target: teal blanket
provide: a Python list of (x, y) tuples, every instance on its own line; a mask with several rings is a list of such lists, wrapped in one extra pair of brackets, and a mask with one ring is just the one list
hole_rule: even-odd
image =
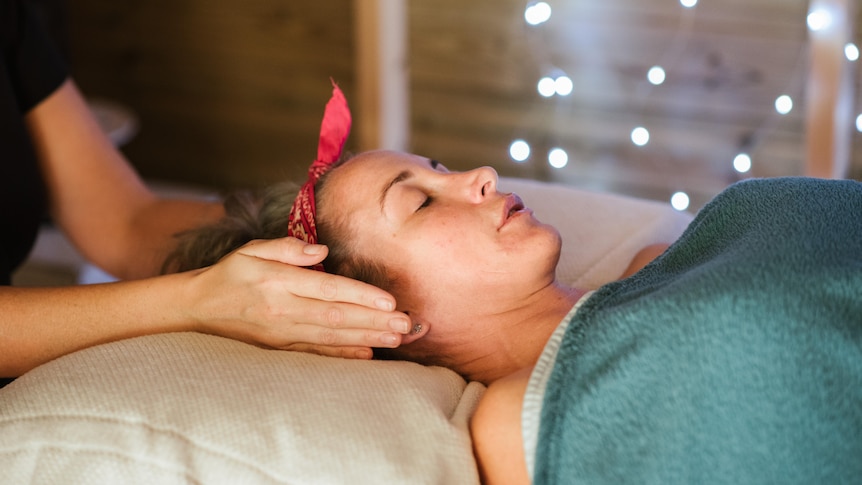
[(582, 306), (567, 329), (544, 395), (534, 477), (535, 483), (777, 483), (862, 483), (862, 183), (783, 178), (742, 182), (728, 188), (702, 210), (679, 240), (663, 255), (634, 276), (602, 287)]

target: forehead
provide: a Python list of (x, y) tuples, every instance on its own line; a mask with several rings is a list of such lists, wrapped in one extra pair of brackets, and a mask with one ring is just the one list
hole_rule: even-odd
[(428, 159), (417, 155), (388, 151), (373, 151), (360, 154), (352, 158), (331, 173), (326, 184), (327, 195), (332, 195), (339, 198), (350, 195), (379, 195), (380, 190), (394, 177), (404, 171), (423, 167), (428, 168)]
[[(381, 175), (381, 171), (388, 170), (399, 171), (413, 167), (428, 165), (428, 159), (414, 154), (380, 150), (367, 152), (362, 153), (352, 158), (341, 167), (346, 170), (344, 172), (361, 172), (373, 175)], [(351, 176), (357, 176), (355, 173)]]
[(340, 211), (345, 210), (351, 212), (372, 209), (379, 206), (378, 202), (382, 191), (391, 180), (403, 171), (425, 167), (429, 167), (427, 158), (411, 154), (388, 151), (373, 151), (362, 153), (352, 158), (329, 174), (324, 191), (326, 199), (337, 203), (325, 205)]

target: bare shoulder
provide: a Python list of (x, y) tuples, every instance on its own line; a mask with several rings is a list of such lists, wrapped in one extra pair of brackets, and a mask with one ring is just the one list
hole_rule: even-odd
[(507, 484), (530, 483), (526, 467), (521, 429), (521, 416), (522, 404), (532, 368), (527, 368), (491, 383), (482, 398), (470, 422), (470, 428), (473, 441), (473, 446), (483, 483), (488, 484)]
[(632, 275), (641, 269), (654, 259), (661, 255), (670, 245), (666, 243), (659, 243), (646, 246), (639, 251), (633, 258), (628, 267), (620, 277), (622, 279)]

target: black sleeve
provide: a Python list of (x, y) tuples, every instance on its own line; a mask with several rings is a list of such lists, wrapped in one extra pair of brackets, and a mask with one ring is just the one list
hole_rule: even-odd
[[(0, 47), (3, 59), (0, 63), (0, 75), (7, 78), (9, 88), (20, 113), (25, 113), (58, 88), (67, 76), (67, 69), (62, 57), (43, 25), (36, 6), (28, 0), (0, 0)], [(0, 96), (7, 97), (10, 93), (3, 91)]]
[(53, 46), (53, 40), (43, 26), (38, 8), (41, 4), (33, 0), (0, 0), (0, 206), (5, 209), (0, 211), (0, 285), (8, 285), (13, 272), (28, 255), (47, 209), (46, 191), (33, 146), (24, 122), (24, 115), (59, 87), (67, 76), (66, 68), (60, 54)]

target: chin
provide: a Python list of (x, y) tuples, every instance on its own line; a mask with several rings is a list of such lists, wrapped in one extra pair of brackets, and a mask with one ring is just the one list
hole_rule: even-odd
[(545, 264), (540, 263), (540, 267), (546, 268), (551, 274), (555, 273), (556, 267), (560, 259), (562, 247), (562, 239), (560, 233), (554, 226), (549, 225), (545, 225), (547, 241), (545, 243), (541, 243), (540, 247), (546, 247), (548, 251), (541, 251), (537, 252), (537, 257), (542, 257), (545, 262)]

